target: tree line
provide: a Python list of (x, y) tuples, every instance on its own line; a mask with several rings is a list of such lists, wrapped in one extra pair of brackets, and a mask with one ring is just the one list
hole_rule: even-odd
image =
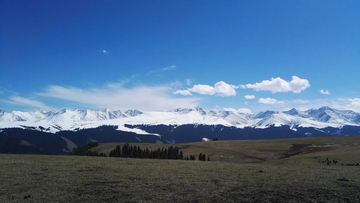
[(180, 148), (171, 146), (167, 148), (163, 148), (161, 149), (159, 148), (155, 150), (149, 150), (148, 148), (144, 149), (142, 149), (138, 146), (134, 146), (129, 144), (130, 143), (125, 143), (122, 148), (119, 144), (116, 148), (109, 153), (109, 157), (119, 157), (138, 158), (142, 158), (163, 159), (183, 159), (183, 152), (178, 149)]
[[(187, 160), (196, 160), (196, 156), (192, 155), (184, 157), (183, 152), (177, 147), (170, 146), (167, 148), (159, 148), (154, 150), (150, 150), (147, 148), (142, 150), (140, 146), (130, 145), (128, 142), (121, 147), (121, 145), (116, 146), (108, 155), (110, 157), (116, 157), (137, 158), (160, 159), (164, 159)], [(103, 153), (99, 153), (95, 151), (90, 151), (90, 149), (99, 145), (99, 144), (95, 142), (90, 144), (89, 144), (79, 148), (73, 151), (68, 153), (68, 155), (89, 156), (108, 156)], [(207, 160), (205, 154), (200, 153), (197, 160), (204, 161), (210, 161), (210, 157), (207, 157)]]
[[(154, 150), (150, 150), (147, 148), (142, 150), (140, 146), (135, 146), (128, 144), (130, 143), (125, 143), (122, 148), (120, 145), (116, 146), (114, 150), (113, 150), (109, 153), (109, 157), (118, 157), (139, 158), (160, 159), (165, 159), (186, 160), (196, 160), (196, 159), (195, 155), (190, 155), (190, 157), (184, 157), (183, 152), (177, 147), (170, 146), (167, 148), (159, 148)], [(201, 153), (200, 153), (198, 161), (199, 160), (206, 161), (206, 160), (210, 161), (210, 158), (206, 159), (206, 155)]]

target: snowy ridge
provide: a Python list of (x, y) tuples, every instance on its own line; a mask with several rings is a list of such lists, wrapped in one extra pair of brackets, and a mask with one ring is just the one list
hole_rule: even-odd
[(179, 125), (190, 124), (217, 125), (232, 126), (238, 128), (250, 127), (257, 128), (267, 128), (273, 126), (288, 126), (295, 131), (297, 127), (309, 127), (320, 128), (331, 127), (340, 128), (345, 125), (360, 126), (360, 114), (349, 110), (338, 110), (327, 107), (303, 111), (292, 109), (288, 111), (278, 111), (280, 112), (271, 111), (261, 112), (256, 115), (245, 114), (232, 110), (212, 110), (208, 111), (200, 108), (190, 109), (178, 109), (167, 111), (157, 111), (143, 112), (136, 110), (130, 110), (123, 112), (119, 110), (114, 111), (109, 109), (103, 109), (99, 111), (87, 110), (71, 110), (65, 109), (58, 111), (47, 111), (39, 110), (32, 112), (23, 112), (19, 111), (7, 112), (0, 110), (0, 128), (30, 128), (36, 130), (55, 133), (64, 130), (76, 131), (81, 129), (94, 128), (105, 125), (118, 126), (118, 130), (133, 132), (140, 134), (151, 134), (139, 129), (133, 129), (125, 127), (125, 124), (136, 125)]

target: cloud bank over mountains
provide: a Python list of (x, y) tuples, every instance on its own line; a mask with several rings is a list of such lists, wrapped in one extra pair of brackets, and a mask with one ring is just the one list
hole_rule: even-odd
[[(267, 108), (270, 104), (276, 109), (285, 109), (294, 107), (303, 108), (312, 108), (326, 105), (341, 108), (348, 108), (356, 111), (360, 111), (360, 99), (356, 98), (339, 98), (336, 100), (323, 99), (313, 100), (296, 99), (278, 100), (277, 98), (259, 95), (247, 94), (241, 95), (240, 92), (247, 92), (252, 89), (256, 92), (263, 91), (270, 91), (272, 94), (289, 92), (299, 94), (311, 86), (308, 80), (293, 76), (291, 81), (286, 81), (279, 77), (257, 83), (244, 85), (235, 85), (229, 84), (223, 81), (219, 81), (212, 86), (205, 84), (197, 84), (185, 89), (177, 89), (185, 86), (189, 86), (193, 82), (189, 79), (185, 79), (183, 83), (179, 81), (173, 82), (166, 85), (151, 86), (141, 85), (137, 85), (130, 87), (125, 87), (130, 81), (114, 83), (109, 83), (101, 87), (93, 88), (89, 88), (69, 87), (57, 85), (50, 85), (41, 92), (35, 93), (28, 97), (24, 97), (14, 94), (7, 99), (1, 99), (0, 101), (13, 105), (29, 107), (40, 109), (57, 109), (47, 103), (49, 101), (55, 101), (64, 105), (58, 108), (67, 108), (66, 105), (71, 104), (75, 104), (76, 108), (90, 108), (95, 109), (104, 108), (108, 108), (120, 110), (135, 109), (147, 111), (152, 110), (167, 110), (179, 108), (192, 108), (202, 106), (203, 103), (211, 101), (211, 97), (203, 97), (206, 96), (213, 96), (218, 97), (218, 100), (227, 100), (227, 97), (232, 97), (236, 100), (244, 100), (237, 106), (213, 106), (216, 108), (225, 108), (248, 107), (246, 108), (240, 108), (243, 112), (250, 113), (249, 105), (254, 109), (253, 107), (262, 105)], [(169, 66), (160, 70), (163, 71), (174, 70), (177, 66)], [(324, 95), (330, 95), (329, 90), (320, 90), (319, 92)], [(240, 93), (241, 97), (235, 97)], [(254, 111), (261, 110), (261, 108)]]
[(172, 90), (170, 87), (162, 86), (149, 87), (141, 86), (130, 89), (120, 87), (116, 87), (116, 85), (112, 85), (110, 87), (87, 89), (85, 90), (73, 87), (53, 86), (48, 87), (45, 92), (39, 93), (40, 96), (75, 102), (100, 108), (125, 109), (153, 110), (155, 109), (160, 110), (165, 110), (177, 108), (192, 108), (199, 105), (200, 99), (198, 98), (173, 98), (167, 93)]

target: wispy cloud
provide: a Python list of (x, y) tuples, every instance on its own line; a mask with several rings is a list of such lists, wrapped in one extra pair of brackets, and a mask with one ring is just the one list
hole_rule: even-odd
[(109, 54), (109, 52), (105, 50), (102, 50), (102, 53), (105, 54)]
[(175, 70), (177, 67), (174, 65), (173, 65), (160, 69), (150, 71), (148, 74), (152, 74), (155, 73), (168, 71)]
[(356, 107), (360, 107), (360, 98), (355, 98), (353, 99), (349, 99), (350, 103), (349, 105)]
[(23, 106), (34, 107), (40, 109), (46, 109), (44, 110), (53, 109), (49, 107), (41, 102), (34, 100), (21, 97), (17, 96), (14, 96), (10, 98), (10, 101), (4, 101), (6, 102), (14, 105)]
[(191, 84), (191, 80), (190, 79), (186, 79), (186, 85), (190, 86)]
[(360, 112), (360, 98), (338, 98), (337, 100), (333, 102), (334, 107), (340, 109), (349, 109), (358, 112)]
[(271, 91), (272, 93), (283, 92), (288, 92), (299, 93), (306, 89), (310, 87), (310, 84), (308, 80), (304, 79), (300, 79), (300, 78), (296, 76), (292, 76), (292, 81), (288, 82), (284, 80), (279, 77), (275, 78), (271, 78), (271, 80), (265, 80), (259, 83), (243, 85), (240, 86), (243, 88), (253, 89), (256, 91)]
[(321, 89), (319, 92), (322, 94), (327, 95), (329, 95), (331, 93), (327, 90), (325, 90), (325, 91)]
[(355, 109), (359, 111), (360, 111), (360, 98), (355, 98), (353, 99), (349, 99), (349, 103), (350, 102), (347, 106)]
[(171, 65), (171, 66), (166, 67), (161, 70), (164, 71), (175, 70), (176, 68), (176, 66), (175, 65)]
[[(257, 103), (261, 104), (272, 105), (271, 110), (281, 110), (294, 108), (301, 109), (305, 109), (318, 108), (324, 106), (328, 106), (330, 105), (328, 101), (322, 100), (312, 100), (312, 101), (300, 99), (290, 100), (282, 100), (280, 101), (274, 98), (268, 98), (260, 98)], [(259, 105), (259, 109), (268, 110), (271, 108), (268, 107), (260, 107)]]
[(175, 94), (180, 94), (185, 96), (190, 95), (192, 95), (190, 91), (186, 90), (178, 90), (172, 93)]
[(164, 110), (178, 108), (192, 108), (199, 105), (200, 99), (198, 98), (174, 98), (168, 93), (172, 91), (172, 88), (164, 86), (149, 87), (141, 86), (130, 89), (128, 89), (112, 84), (111, 87), (84, 89), (74, 87), (52, 86), (48, 87), (45, 92), (39, 93), (40, 96), (53, 98), (70, 101), (89, 106), (93, 106), (95, 108), (108, 108), (124, 110), (130, 109), (149, 110)]
[(297, 104), (307, 104), (311, 103), (311, 102), (307, 100), (297, 99), (298, 100), (293, 100), (290, 102), (288, 103)]
[(267, 98), (260, 98), (258, 101), (259, 103), (264, 104), (284, 104), (284, 101), (277, 101), (277, 100), (273, 98), (269, 98), (269, 97)]
[(178, 88), (182, 86), (183, 85), (180, 81), (176, 81), (171, 83), (170, 84), (171, 87)]
[(220, 81), (213, 86), (205, 85), (201, 84), (195, 85), (191, 88), (189, 88), (185, 90), (179, 90), (175, 92), (173, 92), (174, 94), (191, 95), (193, 95), (189, 92), (197, 93), (205, 95), (214, 95), (224, 97), (233, 96), (237, 95), (236, 94), (235, 88), (236, 89), (239, 87), (232, 85), (228, 84), (222, 81)]

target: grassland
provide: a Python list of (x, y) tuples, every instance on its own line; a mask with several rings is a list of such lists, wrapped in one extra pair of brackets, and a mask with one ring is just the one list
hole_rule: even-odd
[[(327, 157), (335, 159), (339, 159), (341, 163), (349, 163), (360, 162), (360, 136), (349, 136), (347, 137), (331, 137), (286, 139), (264, 140), (245, 140), (223, 141), (202, 142), (181, 144), (158, 144), (140, 143), (132, 144), (144, 148), (148, 148), (152, 150), (159, 148), (166, 148), (170, 146), (176, 146), (184, 152), (184, 156), (197, 155), (200, 153), (204, 153), (214, 161), (240, 163), (255, 163), (274, 162), (279, 163), (285, 158), (293, 157), (292, 159), (310, 157)], [(101, 144), (97, 147), (91, 150), (107, 154), (118, 145), (122, 145), (125, 143), (107, 143), (105, 144)], [(285, 162), (289, 161), (290, 159), (286, 159)], [(292, 157), (297, 154), (299, 156)]]
[[(346, 165), (360, 162), (360, 136), (353, 137), (297, 139), (253, 141), (222, 141), (202, 143), (178, 144), (185, 154), (197, 154), (201, 152), (211, 156), (211, 162), (195, 161), (138, 159), (99, 157), (59, 156), (33, 155), (0, 155), (0, 202), (360, 202), (360, 166), (350, 166)], [(95, 150), (103, 153), (113, 149), (117, 144), (100, 144)], [(158, 148), (159, 145), (143, 144), (143, 148), (149, 147)], [(327, 159), (339, 162), (328, 164), (322, 162)]]

